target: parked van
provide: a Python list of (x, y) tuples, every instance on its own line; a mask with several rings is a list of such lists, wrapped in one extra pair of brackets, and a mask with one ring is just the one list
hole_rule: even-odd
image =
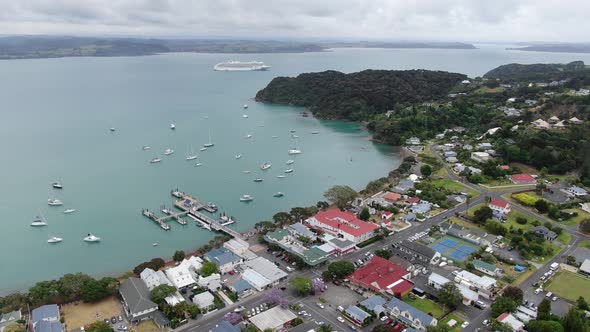
[(548, 292), (547, 294), (546, 292), (546, 297), (549, 298), (551, 298), (553, 294), (552, 292)]

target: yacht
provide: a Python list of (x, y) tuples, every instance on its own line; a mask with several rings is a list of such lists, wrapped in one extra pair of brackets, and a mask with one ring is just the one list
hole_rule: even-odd
[(295, 149), (290, 149), (288, 150), (288, 154), (291, 155), (301, 154), (302, 152), (301, 150), (294, 148)]
[(248, 202), (253, 200), (253, 197), (249, 195), (242, 195), (242, 198), (241, 196), (240, 201), (244, 202)]
[(248, 170), (244, 170), (243, 173), (245, 174), (249, 174), (252, 172)]
[(116, 129), (117, 128), (111, 127), (110, 130), (112, 132), (114, 132)]
[(193, 149), (191, 146), (191, 151), (189, 152), (187, 152), (185, 159), (190, 161), (191, 160), (195, 160), (198, 156), (198, 155), (194, 153)]
[(235, 159), (239, 159), (243, 156), (241, 154), (237, 154), (236, 156), (235, 154)]
[(204, 147), (200, 148), (200, 151), (206, 151), (207, 149), (207, 147)]
[(207, 148), (209, 147), (213, 147), (214, 145), (214, 143), (212, 143), (211, 138), (211, 131), (209, 128), (209, 139), (208, 143), (204, 144), (203, 147)]
[(63, 238), (53, 236), (51, 237), (46, 241), (49, 243), (59, 243), (63, 241)]
[(284, 195), (284, 193), (280, 192), (278, 192), (272, 195), (275, 197), (283, 197)]
[(277, 178), (282, 178), (280, 179), (287, 177), (284, 175), (278, 175)]
[(94, 243), (96, 242), (100, 242), (101, 240), (101, 238), (89, 233), (86, 237), (83, 238), (83, 241), (88, 242)]
[(69, 208), (69, 209), (64, 210), (63, 213), (65, 214), (69, 214), (77, 211), (76, 210), (76, 209)]
[(253, 135), (252, 134), (248, 134), (244, 137), (247, 139), (251, 138)]
[(244, 104), (243, 107), (244, 109), (248, 109), (248, 105), (246, 104)]
[(57, 182), (53, 182), (52, 185), (53, 188), (58, 189), (63, 189), (63, 185), (61, 183)]
[(59, 206), (63, 205), (63, 202), (61, 200), (57, 199), (48, 199), (48, 205), (51, 206)]
[(267, 162), (266, 162), (262, 164), (261, 167), (262, 170), (266, 170), (270, 168), (271, 168), (272, 164)]
[(158, 163), (162, 161), (162, 159), (157, 157), (156, 157), (152, 159), (151, 159), (150, 163)]
[(256, 182), (261, 182), (264, 180), (261, 178), (257, 178), (252, 181)]
[(244, 117), (242, 118), (246, 118), (250, 117), (246, 114), (241, 115)]
[(198, 167), (202, 166), (202, 163), (196, 163), (194, 166), (194, 167)]
[(292, 173), (293, 171), (293, 169), (291, 168), (286, 170), (285, 169), (284, 173)]
[(266, 70), (271, 67), (266, 65), (263, 62), (255, 61), (244, 62), (231, 60), (226, 62), (219, 63), (214, 66), (214, 71), (259, 71)]
[(172, 155), (174, 152), (174, 150), (169, 148), (168, 148), (164, 151), (164, 155)]
[(294, 163), (294, 160), (289, 160), (285, 163), (288, 165), (290, 165)]
[(175, 124), (171, 123), (173, 124), (170, 124), (170, 128), (171, 130), (175, 130), (176, 126), (175, 128)]
[(30, 226), (35, 227), (41, 227), (46, 226), (48, 225), (46, 221), (41, 216), (37, 216), (33, 222), (31, 222)]
[(152, 148), (150, 146), (144, 145), (143, 147), (142, 145), (142, 150), (148, 150)]

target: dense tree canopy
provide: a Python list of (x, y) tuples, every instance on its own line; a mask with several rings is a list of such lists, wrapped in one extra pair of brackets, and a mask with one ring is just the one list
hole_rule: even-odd
[(328, 267), (328, 272), (336, 279), (343, 279), (354, 272), (355, 268), (353, 263), (348, 261), (338, 261), (331, 263)]
[(348, 186), (340, 185), (336, 185), (326, 191), (324, 195), (329, 201), (333, 203), (337, 206), (342, 209), (346, 208), (349, 204), (351, 202), (358, 196), (357, 192)]
[(213, 262), (204, 262), (199, 272), (201, 276), (206, 277), (210, 276), (212, 274), (216, 273), (218, 268), (217, 264), (216, 264)]
[(462, 303), (463, 297), (461, 293), (456, 284), (452, 282), (448, 282), (442, 286), (439, 292), (438, 298), (441, 303), (450, 308), (455, 308)]

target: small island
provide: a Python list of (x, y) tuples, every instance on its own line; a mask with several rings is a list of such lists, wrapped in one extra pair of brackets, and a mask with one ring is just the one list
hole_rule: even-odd
[(528, 51), (533, 52), (546, 52), (569, 53), (590, 53), (590, 44), (584, 43), (561, 43), (557, 44), (545, 44), (531, 45), (522, 47), (510, 48), (506, 48), (506, 50)]

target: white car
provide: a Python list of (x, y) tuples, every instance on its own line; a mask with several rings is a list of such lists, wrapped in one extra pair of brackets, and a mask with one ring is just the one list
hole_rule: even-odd
[(462, 328), (466, 328), (469, 324), (469, 322), (465, 321), (461, 326)]
[(338, 316), (337, 319), (339, 322), (343, 323), (346, 321), (340, 316)]
[(319, 302), (315, 304), (320, 308), (323, 309), (326, 307), (321, 303)]
[(387, 316), (384, 316), (380, 318), (380, 321), (384, 322), (385, 321), (389, 319)]

